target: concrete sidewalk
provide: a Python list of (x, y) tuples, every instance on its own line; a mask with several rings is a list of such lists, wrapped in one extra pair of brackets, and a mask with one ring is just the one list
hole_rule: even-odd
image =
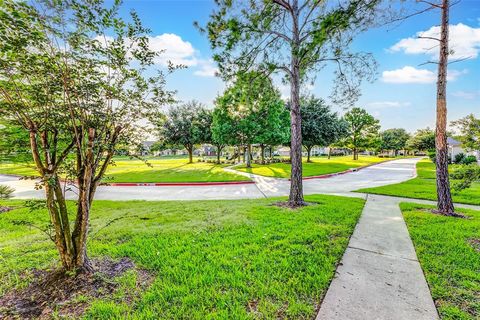
[(425, 279), (398, 204), (403, 199), (369, 195), (365, 207), (333, 280), (322, 303), (317, 320), (375, 320), (403, 320), (407, 319), (422, 320), (430, 320), (439, 318), (427, 284)]

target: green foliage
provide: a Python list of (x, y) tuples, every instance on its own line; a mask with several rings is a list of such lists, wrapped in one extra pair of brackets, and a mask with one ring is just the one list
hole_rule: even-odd
[(477, 118), (472, 114), (456, 121), (453, 121), (452, 124), (459, 129), (460, 133), (459, 139), (462, 143), (462, 146), (469, 150), (480, 150), (480, 119)]
[(0, 199), (7, 199), (11, 198), (12, 195), (15, 190), (12, 188), (8, 186), (4, 185), (0, 185)]
[(466, 155), (463, 153), (459, 153), (455, 155), (454, 159), (454, 163), (458, 164), (463, 163), (461, 162), (465, 159)]
[(460, 191), (471, 187), (472, 183), (480, 180), (480, 166), (476, 162), (476, 157), (473, 163), (467, 163), (469, 162), (464, 160), (469, 157), (463, 158), (463, 165), (459, 167), (456, 167), (450, 175), (454, 179), (461, 181), (456, 181), (453, 185), (454, 189)]
[(266, 77), (259, 73), (253, 72), (239, 75), (231, 86), (227, 88), (223, 94), (216, 99), (216, 106), (213, 112), (212, 134), (213, 140), (218, 143), (232, 145), (243, 144), (254, 144), (275, 145), (288, 142), (289, 136), (289, 115), (284, 103), (281, 99), (278, 90), (275, 89), (270, 78)]
[(381, 145), (381, 150), (391, 150), (396, 151), (404, 149), (410, 136), (405, 129), (401, 128), (394, 128), (392, 129), (388, 129), (380, 133)]
[[(314, 319), (317, 308), (335, 273), (336, 266), (342, 256), (363, 208), (364, 199), (317, 195), (305, 197), (312, 205), (299, 209), (293, 215), (291, 210), (277, 207), (274, 203), (285, 198), (229, 201), (96, 201), (92, 208), (91, 228), (96, 232), (112, 219), (123, 217), (89, 240), (91, 258), (108, 257), (116, 259), (128, 257), (155, 277), (146, 291), (138, 294), (133, 302), (125, 300), (120, 292), (99, 300), (94, 300), (86, 315), (87, 319), (110, 318), (115, 319), (248, 319), (259, 317), (266, 319), (277, 319), (280, 313), (291, 319)], [(28, 280), (21, 276), (25, 270), (50, 268), (58, 252), (41, 231), (27, 226), (11, 224), (13, 220), (24, 219), (32, 223), (48, 224), (49, 220), (44, 211), (30, 213), (27, 208), (20, 208), (23, 202), (3, 201), (1, 205), (18, 208), (0, 216), (0, 255), (2, 259), (0, 266), (0, 296), (13, 287), (24, 286)], [(125, 290), (135, 290), (127, 284)], [(75, 203), (68, 202), (72, 209)]]
[(325, 104), (324, 100), (311, 96), (302, 99), (301, 104), (302, 126), (302, 144), (308, 149), (316, 145), (321, 146), (328, 146), (342, 138), (347, 134), (347, 123), (338, 117), (337, 113), (331, 111), (331, 107)]
[(210, 131), (211, 119), (210, 112), (200, 103), (196, 101), (190, 101), (188, 103), (176, 106), (172, 106), (168, 111), (165, 117), (161, 117), (161, 120), (157, 120), (156, 124), (159, 131), (159, 136), (161, 140), (165, 145), (182, 146), (192, 153), (195, 144), (210, 142)]
[(428, 211), (434, 207), (410, 203), (400, 203), (401, 208), (420, 263), (441, 318), (445, 320), (476, 320), (480, 314), (480, 268), (480, 239), (478, 230), (480, 230), (480, 211), (455, 208), (458, 212), (467, 215), (467, 219), (452, 218), (434, 214)]
[(367, 29), (375, 20), (376, 7), (381, 0), (350, 0), (340, 4), (323, 1), (307, 0), (301, 1), (295, 6), (287, 1), (261, 1), (221, 0), (216, 2), (218, 8), (210, 15), (210, 20), (204, 28), (200, 27), (201, 31), (207, 34), (222, 76), (230, 78), (253, 67), (267, 74), (282, 72), (294, 88), (297, 84), (295, 79), (298, 75), (304, 80), (309, 76), (313, 76), (328, 63), (332, 63), (335, 68), (335, 84), (333, 95), (337, 102), (351, 101), (359, 94), (358, 89), (362, 78), (373, 79), (375, 64), (370, 54), (349, 52), (348, 47), (355, 35)]
[(435, 135), (434, 131), (429, 128), (425, 129), (421, 129), (417, 130), (415, 134), (407, 141), (407, 147), (412, 150), (423, 151), (435, 151)]
[(378, 132), (380, 128), (379, 120), (374, 118), (372, 115), (368, 114), (366, 110), (357, 107), (352, 109), (344, 115), (344, 119), (347, 123), (348, 126), (347, 131), (347, 137), (343, 139), (342, 144), (346, 147), (355, 150), (363, 149), (375, 146), (378, 136)]

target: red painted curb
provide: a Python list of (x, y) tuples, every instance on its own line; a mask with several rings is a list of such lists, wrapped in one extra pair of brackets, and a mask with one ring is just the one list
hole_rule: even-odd
[(109, 183), (103, 184), (101, 185), (110, 186), (120, 186), (118, 187), (125, 186), (168, 186), (205, 186), (228, 185), (233, 185), (250, 184), (254, 184), (254, 181), (231, 181), (229, 182), (194, 182), (162, 183)]

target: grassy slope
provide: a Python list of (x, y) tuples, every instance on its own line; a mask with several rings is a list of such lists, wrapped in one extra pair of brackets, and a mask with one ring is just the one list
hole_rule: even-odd
[[(124, 157), (115, 159), (115, 166), (111, 166), (107, 171), (105, 182), (139, 182), (143, 183), (158, 182), (207, 182), (230, 181), (240, 181), (249, 180), (249, 178), (223, 171), (222, 166), (210, 163), (196, 162), (189, 164), (186, 158), (160, 159), (151, 158), (147, 160), (151, 167), (139, 160), (132, 160)], [(19, 163), (14, 164), (8, 163), (0, 163), (0, 173), (33, 176), (38, 174), (32, 165)]]
[[(404, 182), (380, 187), (360, 189), (356, 191), (358, 192), (407, 197), (420, 199), (437, 200), (436, 194), (435, 165), (430, 160), (426, 159), (417, 163), (417, 171), (418, 177)], [(480, 205), (480, 183), (473, 183), (471, 188), (459, 192), (452, 189), (452, 194), (454, 202)]]
[[(312, 157), (313, 162), (309, 163), (305, 161), (303, 164), (303, 176), (313, 176), (344, 171), (351, 168), (355, 168), (387, 160), (388, 159), (371, 156), (359, 156), (359, 160), (352, 160), (352, 156), (340, 156), (338, 157), (332, 157), (329, 159), (326, 157)], [(251, 169), (242, 166), (234, 168), (240, 171), (252, 173), (264, 176), (283, 178), (289, 178), (291, 165), (284, 163), (274, 163), (272, 164), (263, 165), (253, 164)]]
[(420, 262), (431, 290), (434, 299), (442, 319), (480, 319), (480, 250), (480, 242), (477, 245), (477, 249), (469, 242), (473, 239), (480, 240), (480, 211), (458, 210), (469, 216), (469, 219), (462, 219), (440, 216), (425, 212), (417, 208), (428, 208), (421, 205), (402, 202), (401, 207)]
[[(92, 214), (92, 234), (113, 218), (127, 216), (102, 231), (89, 244), (90, 256), (130, 257), (139, 265), (155, 273), (156, 277), (149, 289), (136, 301), (135, 308), (125, 305), (119, 295), (112, 296), (110, 300), (94, 301), (86, 316), (94, 318), (216, 319), (274, 319), (278, 318), (313, 319), (317, 308), (334, 274), (336, 264), (342, 256), (364, 204), (364, 200), (329, 196), (307, 196), (306, 200), (317, 204), (294, 211), (270, 205), (277, 200), (267, 199), (244, 201), (120, 202), (95, 201)], [(27, 268), (46, 268), (56, 261), (57, 255), (53, 245), (36, 229), (12, 224), (12, 220), (21, 219), (45, 223), (48, 219), (46, 212), (28, 213), (28, 209), (19, 209), (0, 215), (0, 256), (3, 260), (0, 264), (0, 295), (9, 288), (26, 284), (19, 276)], [(3, 201), (9, 205), (21, 205), (20, 201)], [(255, 306), (255, 313), (248, 311), (248, 304)]]

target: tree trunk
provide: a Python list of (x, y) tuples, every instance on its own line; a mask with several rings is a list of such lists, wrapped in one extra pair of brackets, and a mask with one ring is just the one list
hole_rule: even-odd
[(260, 146), (261, 156), (261, 161), (263, 165), (265, 162), (265, 147), (262, 143)]
[(245, 152), (246, 162), (246, 166), (247, 168), (251, 168), (251, 144), (249, 144), (245, 147), (244, 154)]
[(310, 146), (308, 146), (306, 147), (307, 151), (307, 162), (310, 163), (311, 161), (310, 156), (311, 158), (311, 151), (312, 147)]
[(447, 107), (446, 94), (447, 74), (448, 56), (449, 52), (448, 45), (449, 2), (449, 0), (443, 0), (442, 5), (442, 17), (441, 28), (440, 49), (438, 69), (437, 96), (436, 125), (436, 134), (435, 138), (436, 150), (436, 173), (437, 195), (438, 199), (437, 204), (438, 211), (444, 214), (454, 214), (454, 208), (450, 188), (448, 169), (448, 152), (446, 128), (447, 124)]
[(291, 207), (302, 206), (305, 204), (303, 194), (302, 167), (302, 147), (301, 124), (300, 101), (299, 93), (300, 89), (300, 76), (298, 59), (294, 57), (292, 61), (291, 90), (291, 182), (289, 198), (289, 203)]
[(220, 164), (220, 156), (222, 148), (220, 145), (217, 145), (217, 164)]
[(186, 146), (189, 156), (189, 162), (187, 163), (193, 163), (193, 146), (188, 146), (187, 148)]
[(272, 152), (273, 147), (271, 146), (269, 146), (269, 157), (272, 158), (273, 158), (273, 150)]
[(329, 147), (328, 150), (328, 159), (332, 158), (331, 157), (331, 147)]
[(353, 160), (357, 160), (357, 149), (355, 148), (353, 148)]

